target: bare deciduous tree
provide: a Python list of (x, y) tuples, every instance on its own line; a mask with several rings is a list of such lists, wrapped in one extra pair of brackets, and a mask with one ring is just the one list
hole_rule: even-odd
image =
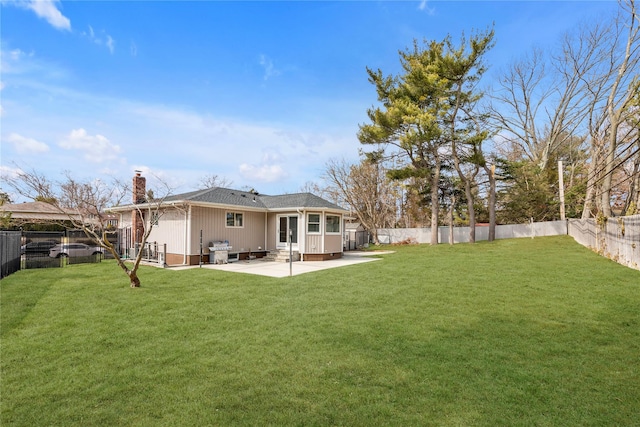
[(601, 212), (606, 217), (611, 216), (611, 194), (613, 186), (613, 173), (615, 168), (621, 166), (620, 162), (616, 162), (620, 142), (625, 140), (628, 133), (620, 131), (624, 124), (634, 112), (633, 105), (640, 90), (640, 81), (638, 77), (638, 73), (640, 66), (640, 25), (635, 0), (620, 1), (621, 7), (620, 13), (614, 23), (612, 38), (614, 42), (610, 60), (611, 82), (608, 96), (606, 100), (606, 120), (608, 127), (606, 134), (606, 145), (604, 149), (604, 167), (602, 179), (601, 200)]
[(225, 177), (222, 177), (216, 174), (209, 174), (204, 176), (200, 180), (199, 189), (206, 189), (210, 188), (221, 187), (225, 188), (230, 187), (233, 183), (233, 181)]
[[(101, 180), (81, 181), (74, 179), (69, 172), (65, 172), (63, 180), (59, 182), (55, 182), (34, 170), (25, 171), (20, 168), (16, 176), (6, 178), (10, 185), (22, 196), (30, 199), (44, 201), (66, 217), (64, 223), (60, 221), (50, 221), (65, 225), (69, 223), (73, 227), (81, 230), (98, 245), (106, 249), (115, 259), (118, 265), (128, 276), (131, 287), (140, 287), (140, 280), (138, 276), (138, 271), (144, 251), (139, 251), (131, 266), (128, 265), (108, 238), (116, 230), (108, 224), (110, 220), (109, 208), (120, 204), (127, 196), (131, 197), (132, 189), (129, 185), (116, 181), (112, 184), (108, 184)], [(144, 203), (132, 205), (141, 217), (150, 219), (155, 215), (161, 215), (160, 206), (165, 198), (170, 194), (170, 189), (165, 183), (160, 182), (161, 189), (155, 191), (149, 190), (144, 196)], [(143, 221), (144, 231), (139, 242), (141, 246), (145, 244), (154, 225), (154, 221)], [(162, 193), (162, 197), (153, 196)]]
[(362, 224), (371, 234), (375, 244), (379, 243), (377, 229), (390, 227), (394, 225), (396, 214), (395, 204), (397, 199), (394, 189), (386, 175), (384, 169), (378, 164), (365, 159), (360, 164), (350, 165), (344, 160), (339, 161), (334, 159), (329, 161), (326, 166), (325, 178), (334, 189), (349, 206)]

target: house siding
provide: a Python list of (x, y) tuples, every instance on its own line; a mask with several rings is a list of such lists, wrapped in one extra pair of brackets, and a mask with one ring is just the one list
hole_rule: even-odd
[(306, 240), (305, 245), (306, 249), (305, 253), (323, 253), (323, 248), (322, 242), (323, 240), (323, 236), (319, 234), (306, 234)]
[(163, 210), (163, 212), (159, 219), (158, 224), (154, 226), (147, 242), (156, 242), (160, 244), (166, 244), (168, 253), (181, 255), (179, 257), (184, 257), (185, 239), (185, 218), (186, 212), (175, 209)]
[(277, 214), (273, 213), (268, 213), (267, 230), (267, 244), (266, 246), (267, 250), (276, 250), (276, 241), (277, 237), (276, 228), (276, 222)]
[[(191, 239), (190, 254), (197, 254), (200, 250), (200, 230), (202, 230), (204, 253), (208, 253), (209, 243), (217, 241), (228, 241), (232, 247), (232, 251), (238, 251), (242, 252), (251, 250), (256, 251), (260, 248), (264, 249), (266, 245), (264, 237), (265, 217), (264, 212), (243, 211), (240, 209), (221, 209), (215, 208), (193, 207), (192, 212)], [(230, 211), (243, 213), (243, 227), (226, 227), (226, 213)]]
[(334, 253), (343, 251), (343, 247), (342, 234), (338, 235), (325, 235), (325, 244), (324, 253)]
[(122, 228), (126, 228), (131, 227), (131, 213), (123, 213), (119, 215), (119, 227)]

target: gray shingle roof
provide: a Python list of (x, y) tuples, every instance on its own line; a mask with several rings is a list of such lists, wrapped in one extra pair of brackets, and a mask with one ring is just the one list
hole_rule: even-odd
[(168, 197), (165, 201), (188, 201), (206, 203), (220, 204), (238, 206), (260, 208), (267, 208), (261, 201), (258, 195), (248, 192), (237, 190), (216, 187), (208, 189), (190, 192), (176, 195)]
[(319, 208), (345, 210), (337, 205), (310, 193), (297, 193), (295, 194), (289, 194), (274, 196), (260, 196), (263, 202), (268, 209), (297, 208)]
[(320, 209), (345, 210), (337, 205), (310, 193), (300, 193), (271, 196), (238, 190), (216, 187), (208, 189), (190, 192), (171, 196), (164, 200), (167, 202), (178, 201), (186, 201), (227, 205), (233, 206), (259, 208), (267, 210), (275, 209), (316, 208)]

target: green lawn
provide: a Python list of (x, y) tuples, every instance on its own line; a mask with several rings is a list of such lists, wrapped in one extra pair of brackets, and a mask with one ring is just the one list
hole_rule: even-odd
[(640, 418), (640, 273), (600, 257), (565, 237), (508, 240), (472, 245), (399, 247), (380, 261), (281, 279), (198, 269), (178, 271), (141, 268), (142, 289), (131, 289), (125, 275), (112, 262), (19, 272), (1, 280), (1, 425), (39, 426), (272, 425), (345, 425), (559, 426), (638, 425)]

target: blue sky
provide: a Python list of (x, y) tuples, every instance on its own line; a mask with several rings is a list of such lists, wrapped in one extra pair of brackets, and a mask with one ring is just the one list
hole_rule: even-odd
[(486, 58), (491, 67), (486, 76), (487, 83), (504, 67), (536, 46), (549, 47), (581, 21), (592, 20), (615, 11), (616, 1), (375, 1), (327, 2), (111, 1), (0, 0), (1, 81), (0, 86), (0, 168), (8, 175), (17, 167), (32, 169), (58, 180), (66, 169), (79, 179), (129, 178), (137, 170), (163, 178), (177, 192), (194, 190), (203, 176), (214, 174), (232, 181), (235, 188), (252, 187), (265, 194), (296, 193), (307, 181), (319, 182), (327, 160), (338, 157), (357, 163), (360, 146), (356, 136), (358, 125), (367, 122), (366, 110), (377, 102), (375, 89), (367, 80), (366, 67), (381, 68), (386, 75), (399, 71), (398, 51), (409, 47), (415, 39), (440, 40), (450, 33), (453, 38), (495, 25), (496, 45)]

